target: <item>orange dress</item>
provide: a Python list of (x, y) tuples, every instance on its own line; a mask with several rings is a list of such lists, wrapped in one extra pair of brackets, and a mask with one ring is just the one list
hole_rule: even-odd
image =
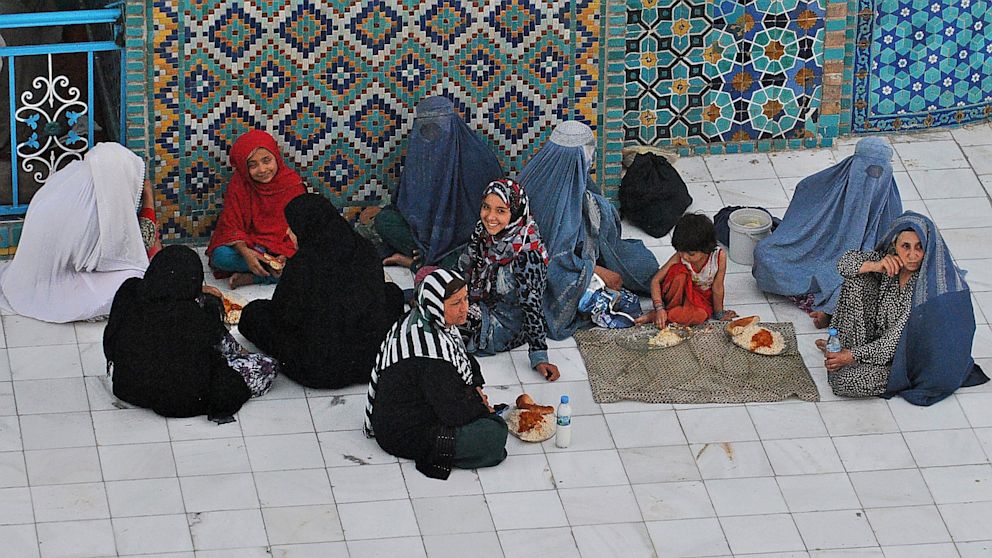
[(694, 270), (691, 265), (683, 260), (672, 265), (662, 281), (662, 297), (669, 321), (684, 325), (699, 325), (713, 316), (712, 285), (717, 273), (722, 249), (718, 247), (710, 255), (699, 271)]

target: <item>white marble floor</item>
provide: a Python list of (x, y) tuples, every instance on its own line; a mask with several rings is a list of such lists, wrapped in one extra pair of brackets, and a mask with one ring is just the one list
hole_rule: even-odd
[[(561, 381), (549, 385), (528, 369), (524, 351), (482, 359), (492, 400), (510, 402), (524, 389), (546, 403), (567, 392), (575, 402), (574, 439), (568, 450), (510, 440), (510, 458), (494, 469), (454, 472), (447, 482), (433, 481), (386, 454), (360, 433), (364, 386), (338, 391), (306, 390), (281, 377), (267, 396), (247, 403), (235, 423), (217, 426), (203, 418), (168, 420), (114, 400), (105, 379), (101, 343), (103, 324), (48, 325), (17, 316), (2, 316), (0, 366), (0, 555), (11, 558), (133, 556), (182, 558), (329, 557), (561, 557), (722, 556), (939, 558), (992, 556), (992, 386), (965, 390), (930, 408), (917, 408), (898, 400), (844, 401), (831, 396), (806, 318), (780, 298), (759, 293), (746, 267), (734, 265), (728, 281), (728, 305), (741, 313), (797, 322), (806, 360), (820, 388), (822, 402), (732, 405), (595, 404), (574, 341), (552, 343), (551, 357), (564, 371)], [(992, 372), (992, 252), (988, 252), (992, 233), (992, 127), (984, 125), (958, 130), (894, 137), (896, 177), (907, 208), (933, 215), (973, 287), (978, 326), (974, 356)], [(689, 183), (696, 209), (713, 213), (725, 204), (761, 204), (781, 215), (799, 179), (851, 154), (855, 140), (843, 140), (836, 148), (790, 153), (685, 158), (676, 164)], [(644, 237), (660, 259), (672, 253), (668, 240)], [(410, 284), (409, 273), (390, 269), (400, 283)], [(266, 296), (266, 288), (248, 288), (246, 297)]]

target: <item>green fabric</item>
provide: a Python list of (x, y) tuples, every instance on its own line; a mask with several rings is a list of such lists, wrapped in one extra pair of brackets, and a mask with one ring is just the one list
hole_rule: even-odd
[[(414, 251), (419, 249), (409, 225), (402, 215), (395, 209), (391, 207), (384, 207), (376, 216), (374, 220), (374, 227), (375, 231), (386, 245), (395, 252), (402, 254), (409, 257), (414, 257)], [(461, 250), (456, 250), (444, 258), (437, 265), (442, 268), (452, 270), (456, 269)], [(415, 272), (424, 263), (416, 260), (412, 268)]]
[(374, 225), (375, 230), (386, 244), (395, 251), (409, 257), (413, 257), (417, 245), (407, 222), (398, 211), (390, 207), (385, 207), (375, 216)]
[(505, 447), (508, 431), (505, 421), (499, 415), (491, 414), (460, 427), (456, 428), (455, 439), (455, 452), (453, 466), (464, 469), (469, 469), (496, 466), (506, 458), (507, 454)]

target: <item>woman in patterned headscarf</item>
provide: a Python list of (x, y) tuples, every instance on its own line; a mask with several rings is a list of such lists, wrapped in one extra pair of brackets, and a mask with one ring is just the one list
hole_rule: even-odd
[(452, 467), (471, 468), (494, 466), (506, 459), (507, 424), (494, 413), (482, 388), (484, 381), (478, 364), (466, 349), (456, 326), (465, 323), (468, 310), (468, 293), (465, 281), (455, 272), (437, 269), (426, 276), (418, 287), (415, 308), (392, 327), (381, 346), (369, 384), (365, 424), (366, 435), (375, 439), (383, 450), (396, 456), (415, 460), (417, 469), (431, 478), (447, 479)]
[[(912, 404), (927, 406), (942, 400), (959, 388), (981, 384), (989, 380), (970, 355), (976, 326), (969, 288), (934, 223), (923, 215), (908, 211), (895, 219), (874, 252), (847, 251), (837, 264), (837, 270), (844, 279), (831, 327), (838, 329), (843, 351), (826, 353), (828, 379), (834, 394), (851, 397), (900, 395)], [(825, 342), (819, 339), (816, 345), (825, 351)]]
[(459, 260), (459, 267), (464, 273), (469, 286), (470, 305), (467, 325), (461, 329), (468, 340), (468, 351), (488, 355), (510, 350), (525, 343), (529, 349), (531, 367), (551, 381), (557, 380), (560, 374), (556, 366), (548, 362), (546, 337), (547, 327), (542, 306), (547, 280), (548, 256), (537, 226), (530, 212), (527, 195), (520, 184), (509, 179), (501, 179), (489, 183), (483, 195), (479, 219), (466, 251)]

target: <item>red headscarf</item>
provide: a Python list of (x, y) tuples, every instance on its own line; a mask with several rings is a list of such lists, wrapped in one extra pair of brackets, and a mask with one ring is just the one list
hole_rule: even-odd
[[(284, 163), (275, 140), (270, 134), (259, 130), (252, 130), (240, 136), (231, 149), (231, 161), (235, 171), (224, 195), (224, 206), (207, 250), (209, 256), (217, 247), (231, 244), (239, 240), (247, 243), (249, 247), (259, 245), (265, 248), (268, 252), (291, 257), (296, 251), (287, 234), (288, 225), (284, 215), (285, 206), (294, 198), (305, 193), (302, 178)], [(247, 163), (250, 156), (260, 147), (272, 152), (278, 166), (277, 172), (271, 181), (265, 184), (255, 182), (250, 176)]]

